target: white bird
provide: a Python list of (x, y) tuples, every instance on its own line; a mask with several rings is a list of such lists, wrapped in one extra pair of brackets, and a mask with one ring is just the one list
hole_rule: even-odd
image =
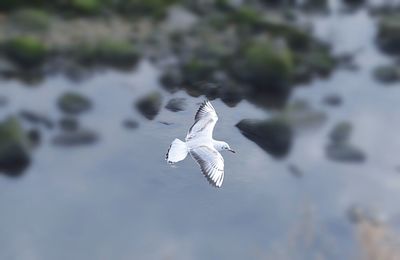
[(207, 100), (202, 103), (195, 116), (195, 122), (190, 128), (184, 142), (176, 138), (172, 143), (169, 148), (166, 155), (166, 159), (169, 164), (173, 164), (186, 158), (188, 152), (199, 165), (203, 174), (204, 174), (210, 184), (216, 187), (221, 187), (224, 177), (224, 160), (222, 156), (218, 151), (226, 150), (235, 153), (226, 142), (214, 140), (212, 136), (215, 125), (218, 119), (218, 117), (214, 108), (210, 102)]

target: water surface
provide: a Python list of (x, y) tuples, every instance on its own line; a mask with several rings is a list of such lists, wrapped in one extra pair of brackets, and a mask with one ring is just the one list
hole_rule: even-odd
[[(400, 129), (400, 86), (385, 87), (371, 78), (371, 69), (389, 60), (374, 47), (375, 22), (364, 9), (353, 13), (334, 11), (328, 16), (314, 16), (315, 31), (320, 37), (332, 41), (337, 54), (360, 49), (356, 57), (357, 71), (337, 70), (330, 78), (317, 80), (294, 91), (291, 100), (303, 99), (316, 109), (327, 114), (327, 121), (321, 126), (297, 132), (288, 157), (277, 160), (242, 135), (234, 125), (244, 118), (268, 118), (274, 115), (271, 111), (265, 111), (245, 101), (232, 108), (217, 100), (212, 101), (220, 118), (214, 132), (216, 139), (226, 140), (238, 153), (225, 153), (225, 180), (222, 189), (215, 189), (208, 185), (194, 161), (189, 158), (174, 167), (167, 166), (163, 158), (171, 141), (177, 137), (183, 139), (198, 107), (204, 97), (190, 97), (182, 91), (172, 94), (163, 91), (158, 82), (159, 70), (148, 61), (143, 61), (131, 72), (102, 71), (79, 83), (71, 81), (63, 75), (51, 76), (35, 87), (28, 87), (16, 80), (1, 81), (1, 95), (9, 97), (9, 104), (0, 110), (1, 118), (24, 109), (45, 113), (56, 122), (61, 116), (55, 101), (65, 91), (72, 90), (89, 96), (95, 105), (91, 111), (79, 117), (81, 125), (99, 133), (99, 142), (89, 146), (66, 148), (54, 146), (50, 140), (59, 130), (43, 130), (43, 142), (33, 154), (33, 161), (28, 170), (19, 178), (0, 177), (0, 259), (269, 259), (315, 259), (320, 254), (326, 259), (353, 259), (358, 253), (353, 227), (347, 217), (347, 210), (355, 204), (371, 209), (397, 231), (400, 208), (396, 199), (400, 194), (400, 176), (396, 169), (399, 165)], [(350, 121), (354, 129), (351, 142), (366, 153), (367, 159), (364, 163), (347, 164), (328, 160), (324, 151), (330, 131), (335, 124), (343, 120)], [(175, 113), (164, 109), (150, 122), (133, 109), (134, 100), (155, 89), (162, 91), (164, 106), (171, 97), (186, 97), (187, 110)], [(323, 105), (322, 98), (333, 93), (342, 97), (344, 103), (336, 108)], [(136, 119), (140, 126), (133, 131), (122, 126), (124, 119)], [(288, 171), (291, 164), (301, 169), (302, 177), (296, 177)]]

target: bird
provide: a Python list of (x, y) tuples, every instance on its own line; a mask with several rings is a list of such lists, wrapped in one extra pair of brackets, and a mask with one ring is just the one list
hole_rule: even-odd
[(184, 142), (177, 138), (174, 139), (166, 154), (166, 161), (172, 165), (185, 159), (188, 153), (195, 160), (200, 167), (201, 171), (211, 185), (218, 188), (221, 188), (224, 178), (224, 160), (219, 151), (229, 151), (235, 154), (235, 151), (230, 148), (229, 144), (223, 141), (218, 141), (213, 139), (213, 131), (217, 121), (219, 120), (216, 112), (210, 101), (206, 100), (200, 104), (200, 106), (196, 114), (195, 113), (194, 124), (189, 129)]

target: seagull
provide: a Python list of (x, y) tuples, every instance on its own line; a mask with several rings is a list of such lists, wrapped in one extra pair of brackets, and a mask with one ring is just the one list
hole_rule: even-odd
[(203, 174), (211, 185), (215, 187), (221, 187), (224, 179), (224, 160), (222, 156), (219, 152), (225, 150), (235, 153), (226, 142), (214, 140), (212, 136), (215, 125), (218, 119), (215, 109), (209, 101), (205, 100), (200, 106), (195, 116), (194, 124), (190, 128), (187, 134), (184, 142), (176, 138), (170, 146), (166, 154), (166, 159), (169, 164), (174, 164), (185, 159), (188, 153), (190, 154), (200, 167)]

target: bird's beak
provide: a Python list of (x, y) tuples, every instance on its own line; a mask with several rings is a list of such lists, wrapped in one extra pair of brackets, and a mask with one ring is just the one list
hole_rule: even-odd
[(230, 152), (235, 153), (236, 153), (234, 150), (230, 149), (229, 150)]

